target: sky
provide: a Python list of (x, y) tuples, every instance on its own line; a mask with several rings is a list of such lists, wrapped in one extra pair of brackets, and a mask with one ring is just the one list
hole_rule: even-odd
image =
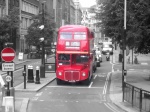
[(90, 7), (96, 4), (96, 1), (95, 3), (96, 0), (79, 0), (80, 3), (82, 7)]

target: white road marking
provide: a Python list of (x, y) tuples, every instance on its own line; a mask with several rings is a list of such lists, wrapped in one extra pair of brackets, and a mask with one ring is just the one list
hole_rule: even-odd
[(141, 63), (141, 65), (148, 65), (148, 63)]
[(94, 79), (96, 79), (97, 75), (95, 75)]
[(98, 77), (106, 77), (103, 75), (98, 75)]
[(32, 100), (38, 100), (38, 97), (33, 97)]
[(39, 92), (41, 93), (38, 93), (34, 96), (41, 96), (43, 92)]
[(83, 88), (88, 89), (103, 89), (103, 87), (90, 87), (92, 88), (86, 87), (75, 87), (63, 86), (48, 86), (46, 87), (53, 88), (67, 88), (71, 89), (75, 88), (80, 89), (85, 89)]
[(117, 110), (112, 106), (108, 103), (104, 103), (108, 108), (114, 112), (120, 112)]
[(94, 82), (91, 82), (88, 88), (92, 88), (91, 87), (93, 83)]
[(110, 75), (111, 72), (110, 71), (107, 75), (104, 87), (103, 92), (103, 94), (106, 94), (108, 83)]
[(128, 69), (132, 71), (132, 70), (136, 70), (134, 69)]

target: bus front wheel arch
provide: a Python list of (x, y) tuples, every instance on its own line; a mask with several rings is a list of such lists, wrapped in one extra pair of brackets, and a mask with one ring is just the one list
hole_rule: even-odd
[(56, 81), (57, 81), (57, 85), (61, 85), (62, 83), (62, 81), (61, 80), (57, 78)]
[(89, 75), (87, 79), (85, 81), (84, 79), (84, 84), (87, 85), (89, 85), (92, 78), (92, 75), (91, 77), (89, 72)]

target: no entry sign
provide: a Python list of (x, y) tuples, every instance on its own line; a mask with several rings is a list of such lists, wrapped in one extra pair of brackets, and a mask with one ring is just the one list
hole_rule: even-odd
[(12, 62), (15, 57), (15, 52), (13, 48), (7, 47), (8, 48), (4, 48), (1, 52), (1, 58), (6, 62)]

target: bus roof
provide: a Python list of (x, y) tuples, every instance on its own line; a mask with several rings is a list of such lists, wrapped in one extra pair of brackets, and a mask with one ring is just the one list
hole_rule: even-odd
[(93, 31), (89, 28), (85, 26), (81, 25), (63, 25), (65, 26), (61, 26), (59, 29), (59, 32), (61, 32), (65, 31), (63, 32), (68, 31), (75, 31), (73, 30), (78, 31), (87, 31), (91, 32)]

